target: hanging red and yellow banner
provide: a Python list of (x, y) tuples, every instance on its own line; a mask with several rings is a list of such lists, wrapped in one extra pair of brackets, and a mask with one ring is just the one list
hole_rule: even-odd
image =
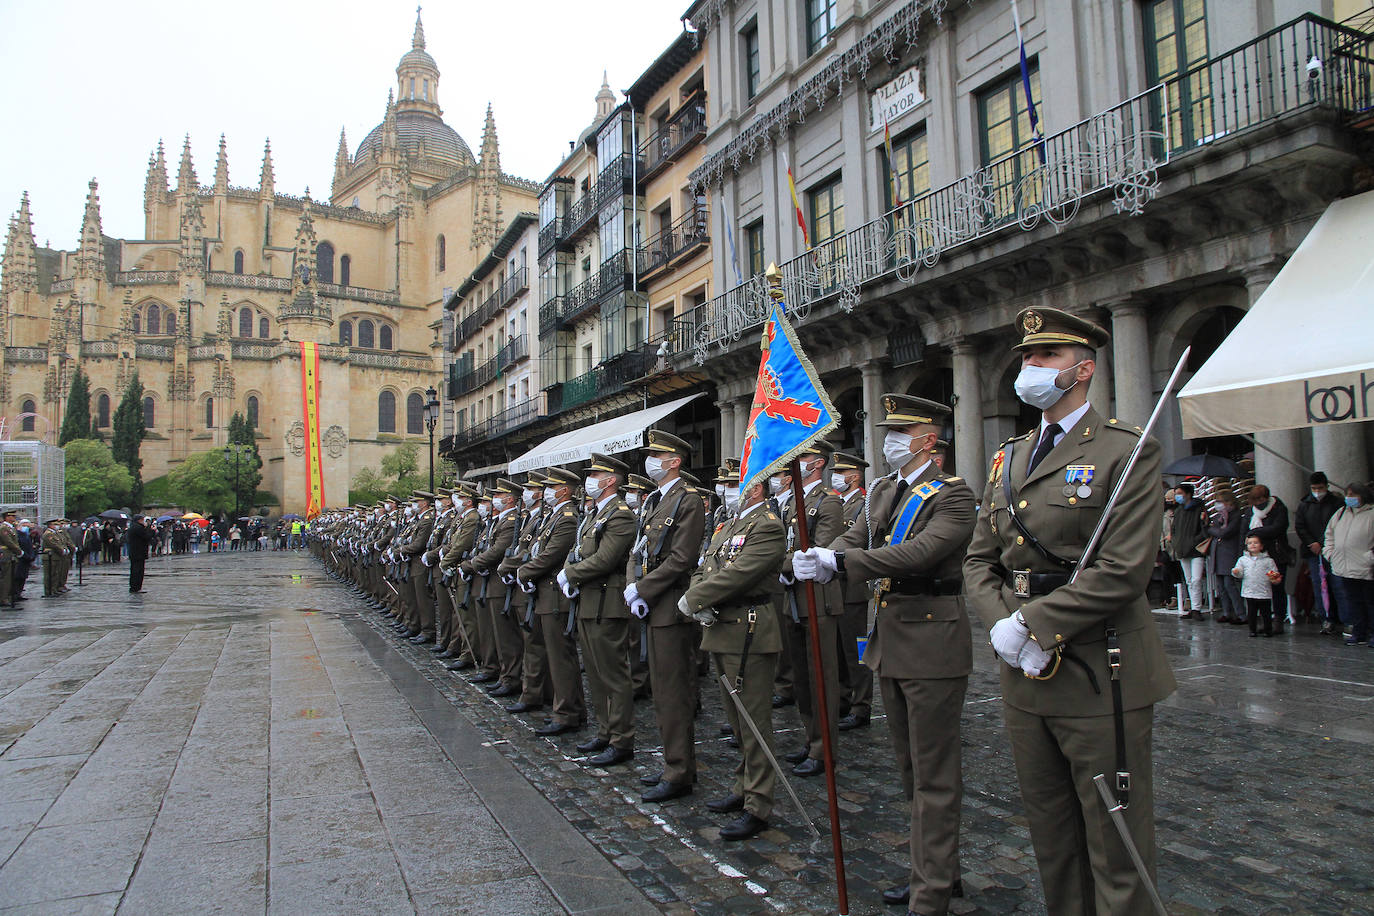
[(302, 374), (303, 414), (305, 441), (307, 499), (305, 515), (308, 521), (320, 514), (324, 505), (324, 488), (319, 426), (319, 356), (317, 346), (314, 342), (300, 342)]

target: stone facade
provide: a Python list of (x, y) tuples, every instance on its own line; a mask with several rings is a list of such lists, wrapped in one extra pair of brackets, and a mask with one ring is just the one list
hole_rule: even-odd
[(382, 121), (351, 153), (341, 133), (328, 201), (276, 191), (270, 147), (264, 151), (256, 187), (231, 185), (227, 143), (221, 138), (212, 184), (199, 181), (187, 138), (172, 184), (162, 143), (150, 158), (145, 184), (145, 239), (113, 239), (101, 232), (98, 190), (92, 180), (77, 248), (67, 252), (36, 246), (26, 194), (8, 228), (0, 293), (0, 402), (13, 438), (57, 436), (71, 374), (78, 364), (91, 377), (92, 415), (106, 426), (135, 370), (145, 387), (149, 434), (142, 451), (145, 481), (163, 474), (194, 453), (222, 446), (233, 411), (257, 417), (265, 487), (277, 494), (285, 511), (303, 511), (305, 502), (299, 341), (321, 343), (321, 429), (327, 504), (344, 503), (352, 477), (404, 439), (425, 440), (420, 414), (425, 389), (437, 383), (443, 362), (442, 304), (502, 236), (512, 215), (535, 208), (539, 185), (501, 172), (495, 122), (489, 109), (478, 155), (441, 118), (438, 71), (417, 16), (411, 49), (401, 58)]

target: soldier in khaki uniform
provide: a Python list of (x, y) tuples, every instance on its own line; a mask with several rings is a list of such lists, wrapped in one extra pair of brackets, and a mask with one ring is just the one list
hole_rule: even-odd
[(547, 657), (542, 634), (525, 594), (514, 585), (516, 570), (531, 558), (537, 537), (547, 516), (543, 498), (543, 476), (531, 475), (522, 487), (510, 483), (513, 491), (518, 491), (521, 505), (517, 511), (516, 537), (497, 571), (507, 585), (507, 601), (503, 613), (516, 627), (522, 643), (521, 694), (515, 702), (505, 707), (506, 711), (515, 714), (537, 711), (552, 700), (552, 689), (548, 678)]
[(971, 634), (962, 591), (962, 562), (975, 522), (975, 496), (964, 480), (943, 473), (931, 458), (940, 428), (952, 412), (946, 406), (910, 395), (888, 394), (883, 396), (884, 457), (893, 473), (876, 481), (853, 525), (827, 549), (815, 549), (793, 557), (798, 578), (827, 578), (837, 573), (868, 588), (875, 621), (863, 662), (877, 674), (904, 791), (910, 803), (910, 881), (883, 893), (885, 903), (908, 903), (911, 913), (945, 914), (952, 895), (961, 895), (958, 846), (963, 783), (961, 769), (961, 717), (971, 665)]
[(550, 721), (534, 731), (541, 736), (553, 736), (576, 730), (584, 724), (586, 719), (580, 669), (570, 621), (570, 608), (557, 580), (577, 535), (578, 519), (571, 495), (581, 480), (575, 472), (555, 467), (544, 478), (545, 518), (532, 546), (530, 559), (517, 568), (515, 580), (520, 590), (535, 599), (535, 625), (540, 629), (545, 649), (548, 677), (551, 683), (553, 699)]
[(690, 455), (690, 447), (681, 438), (659, 430), (649, 430), (644, 448), (646, 474), (657, 486), (648, 495), (641, 516), (641, 531), (627, 569), (626, 603), (636, 617), (648, 620), (648, 655), (655, 713), (662, 739), (664, 766), (660, 774), (640, 780), (650, 786), (641, 798), (649, 802), (662, 802), (691, 793), (696, 777), (694, 722), (698, 688), (695, 663), (697, 626), (680, 615), (677, 606), (696, 567), (704, 525), (704, 504), (681, 479), (681, 469)]
[(592, 703), (599, 729), (592, 739), (577, 746), (579, 752), (597, 754), (586, 762), (597, 767), (625, 763), (634, 757), (634, 724), (633, 693), (628, 654), (630, 613), (623, 600), (626, 562), (637, 531), (636, 517), (619, 494), (619, 487), (630, 471), (623, 461), (594, 452), (583, 489), (595, 505), (581, 522), (574, 547), (558, 579), (566, 597), (577, 603), (577, 625)]
[[(818, 684), (813, 683), (811, 637), (805, 586), (794, 581), (791, 549), (799, 542), (799, 519), (804, 519), (811, 545), (825, 548), (844, 531), (841, 500), (824, 482), (825, 467), (834, 447), (818, 440), (798, 457), (805, 503), (800, 512), (794, 501), (791, 474), (785, 473), (772, 478), (781, 481), (778, 494), (788, 545), (780, 575), (784, 590), (784, 649), (791, 659), (794, 696), (805, 730), (805, 745), (783, 757), (794, 766), (793, 773), (804, 778), (825, 773)], [(837, 579), (813, 585), (816, 605), (831, 746), (837, 752), (840, 697), (838, 669), (838, 625), (844, 610), (842, 583)]]
[[(844, 598), (844, 613), (839, 622), (839, 674), (842, 691), (841, 706), (845, 711), (838, 725), (840, 732), (867, 727), (870, 722), (874, 675), (869, 667), (860, 663), (858, 652), (858, 639), (867, 637), (869, 631), (868, 616), (869, 595), (865, 582), (845, 576), (843, 580)], [(842, 520), (846, 530), (850, 529), (860, 517), (865, 504), (864, 470), (869, 464), (858, 456), (838, 451), (831, 460), (830, 486), (842, 500)]]
[[(646, 698), (650, 695), (649, 670), (647, 652), (647, 620), (642, 619), (637, 621), (631, 620), (629, 628), (629, 657), (635, 701)], [(642, 525), (643, 506), (648, 494), (655, 489), (653, 482), (641, 475), (630, 472), (622, 492), (627, 505), (635, 515), (637, 525)]]
[(41, 538), (41, 549), (43, 565), (43, 598), (57, 597), (60, 593), (61, 567), (65, 552), (64, 537), (58, 525), (64, 520), (54, 518), (44, 523), (45, 530)]
[(429, 589), (433, 597), (434, 611), (434, 644), (429, 648), (436, 656), (446, 651), (446, 640), (453, 625), (453, 603), (448, 590), (443, 584), (439, 564), (443, 547), (455, 517), (452, 507), (452, 489), (438, 488), (436, 492), (436, 512), (435, 521), (422, 558)]
[(744, 707), (767, 744), (761, 745), (748, 725), (742, 721), (733, 701), (727, 698), (726, 714), (742, 748), (730, 795), (708, 802), (707, 808), (718, 813), (741, 812), (739, 817), (720, 830), (722, 840), (742, 840), (765, 830), (774, 802), (775, 772), (766, 755), (772, 752), (772, 677), (782, 640), (770, 600), (780, 587), (778, 577), (785, 553), (785, 535), (782, 522), (766, 502), (764, 484), (759, 482), (740, 495), (737, 471), (728, 472), (725, 503), (735, 502), (739, 515), (729, 518), (714, 537), (706, 557), (679, 604), (680, 612), (699, 621), (712, 621), (703, 634), (702, 647), (712, 653), (718, 671), (734, 686)]
[(6, 510), (0, 523), (0, 607), (12, 608), (16, 606), (13, 593), (14, 575), (14, 565), (22, 555), (22, 550), (14, 524), (16, 515), (15, 510)]
[(479, 541), (476, 554), (459, 566), (472, 577), (470, 599), (480, 617), (479, 628), (488, 644), (479, 663), (479, 673), (470, 679), (472, 683), (495, 683), (488, 691), (499, 698), (519, 693), (520, 686), (523, 646), (515, 626), (504, 613), (509, 587), (497, 571), (514, 541), (517, 521), (512, 510), (492, 517), (491, 498), (494, 494), (489, 492), (477, 500), (478, 514), (485, 520), (485, 537)]
[(473, 645), (477, 637), (477, 619), (467, 587), (458, 575), (458, 565), (470, 555), (481, 521), (476, 505), (477, 494), (467, 483), (459, 482), (452, 490), (451, 496), (454, 506), (454, 517), (446, 539), (441, 546), (438, 567), (440, 578), (440, 588), (447, 593), (450, 613), (448, 630), (439, 637), (444, 642), (444, 651), (438, 658), (455, 660), (445, 666), (450, 670), (463, 670), (473, 666), (476, 653)]
[[(1148, 439), (1116, 503), (1096, 553), (1072, 584), (1068, 580), (1141, 433), (1099, 415), (1087, 400), (1097, 352), (1110, 338), (1102, 328), (1059, 310), (1036, 308), (1018, 314), (1022, 368), (1015, 385), (1018, 398), (1044, 411), (1038, 428), (1007, 442), (995, 455), (964, 570), (968, 601), (983, 620), (999, 658), (1006, 721), (1049, 912), (1057, 914), (1143, 914), (1152, 912), (1151, 902), (1092, 779), (1103, 773), (1128, 806), (1123, 813), (1133, 839), (1151, 874), (1155, 863), (1152, 767), (1153, 706), (1176, 688), (1145, 594), (1156, 554), (1160, 449)], [(1117, 786), (1116, 772), (1129, 771), (1129, 788)], [(1123, 739), (1124, 761), (1117, 757), (1117, 728)]]
[(409, 616), (405, 621), (408, 625), (406, 636), (414, 643), (431, 642), (434, 637), (434, 609), (433, 598), (427, 579), (427, 567), (422, 562), (435, 521), (434, 494), (427, 491), (415, 490), (412, 494), (415, 524), (408, 538), (399, 551), (409, 567), (409, 576), (405, 590), (408, 601)]

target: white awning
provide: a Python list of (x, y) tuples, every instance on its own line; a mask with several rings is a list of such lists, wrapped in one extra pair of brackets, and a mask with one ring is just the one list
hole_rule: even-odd
[(638, 448), (644, 443), (644, 433), (647, 428), (704, 393), (699, 392), (687, 397), (554, 436), (512, 461), (509, 466), (509, 473), (515, 474), (558, 466), (589, 459), (592, 453), (614, 454)]
[(1332, 203), (1287, 263), (1241, 321), (1178, 394), (1184, 437), (1193, 438), (1311, 427), (1370, 419), (1374, 411), (1374, 191)]

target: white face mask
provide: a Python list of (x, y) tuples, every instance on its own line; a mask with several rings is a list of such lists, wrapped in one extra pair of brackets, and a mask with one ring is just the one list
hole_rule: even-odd
[(584, 491), (586, 496), (590, 499), (594, 501), (598, 499), (602, 492), (601, 483), (599, 479), (590, 476), (584, 479)]
[(1029, 405), (1042, 410), (1047, 409), (1059, 401), (1068, 389), (1062, 389), (1057, 384), (1058, 377), (1063, 373), (1075, 370), (1084, 361), (1080, 362), (1063, 370), (1027, 364), (1023, 365), (1014, 384), (1014, 392), (1020, 400)]
[(506, 501), (504, 497), (493, 497), (492, 502), (492, 507), (497, 513), (504, 511), (506, 507)]
[(525, 507), (532, 507), (540, 495), (535, 491), (527, 489), (522, 491), (522, 500)]
[(484, 519), (489, 516), (489, 507), (485, 504), (479, 504), (478, 509), (479, 517)]
[(784, 489), (783, 477), (770, 477), (768, 483), (770, 493), (775, 496), (780, 495)]
[(719, 484), (719, 483), (715, 485), (715, 490), (717, 497), (723, 499), (725, 492), (726, 488), (724, 484)]
[(625, 493), (625, 500), (628, 507), (632, 509), (637, 509), (640, 504), (640, 498), (637, 492)]
[(661, 482), (668, 473), (664, 466), (665, 459), (660, 458), (656, 456), (648, 456), (645, 460), (645, 467), (646, 475), (656, 483)]
[(545, 487), (543, 493), (543, 499), (546, 505), (551, 506), (555, 505), (556, 497), (556, 492), (554, 488), (550, 487)]
[(739, 508), (739, 502), (740, 492), (738, 487), (724, 487), (722, 496), (725, 508), (732, 513), (737, 512)]
[(404, 514), (407, 519), (414, 515), (414, 507), (409, 505), (405, 507)]
[(831, 475), (831, 486), (836, 492), (843, 493), (847, 492), (850, 487), (849, 481), (845, 475), (834, 471)]
[(894, 430), (890, 430), (886, 433), (883, 445), (883, 453), (885, 461), (893, 470), (898, 470), (912, 459), (911, 443), (915, 437)]
[(824, 464), (824, 460), (817, 458), (808, 461), (804, 459), (799, 462), (799, 466), (803, 478), (809, 477), (816, 469)]

